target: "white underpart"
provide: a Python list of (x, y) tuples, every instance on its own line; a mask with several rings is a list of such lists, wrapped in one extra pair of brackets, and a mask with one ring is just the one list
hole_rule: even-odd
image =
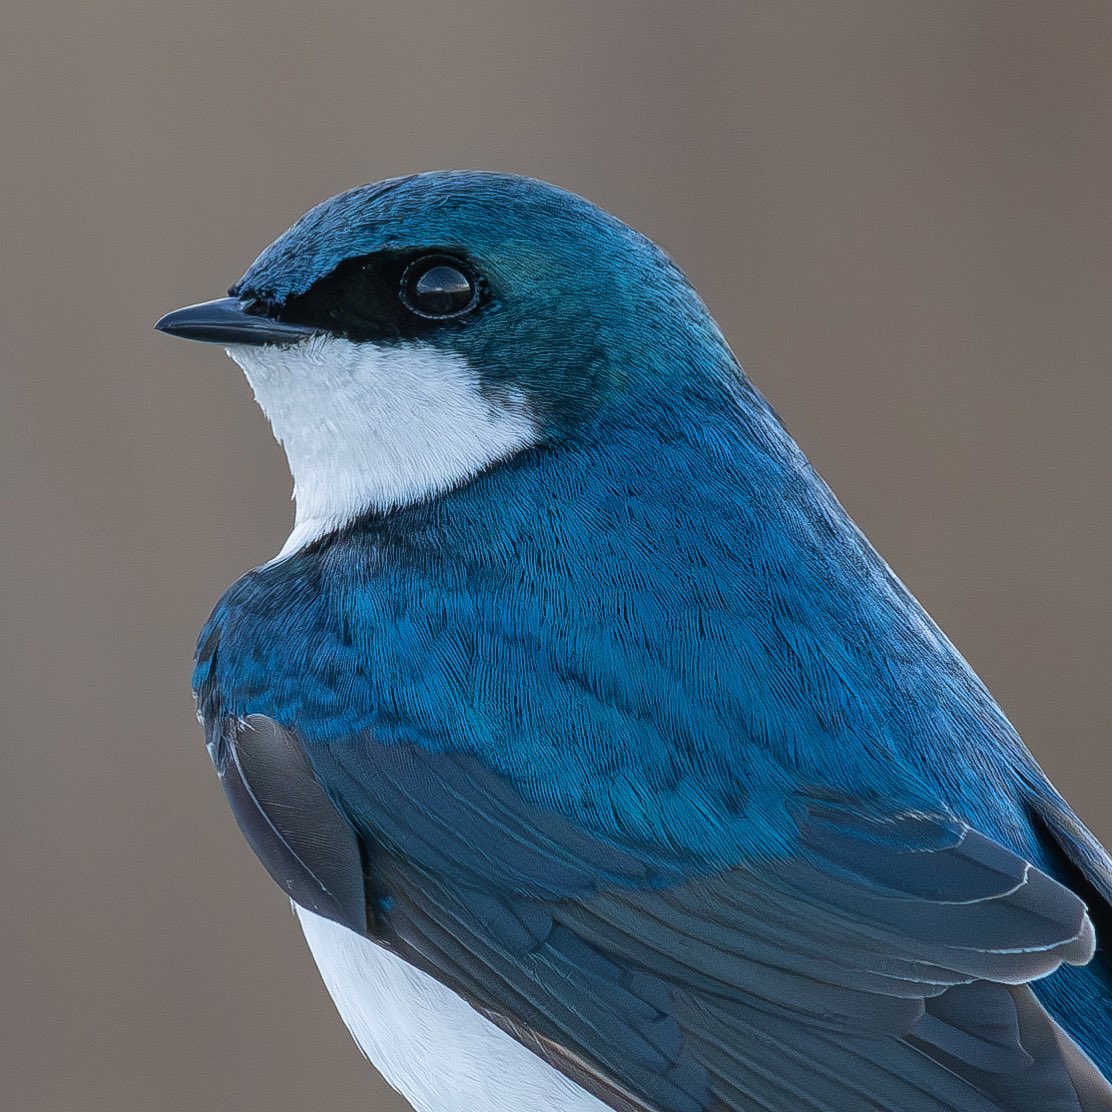
[(537, 430), (520, 395), (509, 394), (495, 400), (482, 394), (477, 374), (463, 356), (425, 344), (381, 345), (322, 336), (291, 346), (230, 346), (227, 353), (241, 366), (286, 453), (294, 482), (295, 526), (279, 557), (283, 556), (344, 525), (366, 510), (397, 508), (461, 484), (491, 464), (537, 442)]
[(344, 927), (294, 905), (326, 987), (356, 1042), (390, 1085), (396, 1089), (420, 1112), (610, 1112), (609, 1108), (479, 1014), (448, 988), (389, 952)]

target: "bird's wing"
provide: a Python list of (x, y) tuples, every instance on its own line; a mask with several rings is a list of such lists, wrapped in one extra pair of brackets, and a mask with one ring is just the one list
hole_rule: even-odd
[(1112, 1089), (1037, 1001), (1025, 982), (1092, 955), (1093, 932), (1081, 900), (1016, 855), (947, 815), (889, 808), (856, 797), (800, 792), (788, 799), (791, 840), (748, 854), (743, 864), (709, 871), (628, 845), (613, 845), (526, 801), (516, 787), (472, 756), (406, 744), (383, 745), (364, 735), (340, 743), (301, 745), (295, 733), (262, 716), (227, 724), (218, 744), (218, 766), (242, 827), (272, 873), (299, 902), (380, 941), (457, 991), (483, 1013), (616, 1109), (661, 1112), (736, 1112), (755, 1110), (927, 1112), (1091, 1112), (1112, 1109)]

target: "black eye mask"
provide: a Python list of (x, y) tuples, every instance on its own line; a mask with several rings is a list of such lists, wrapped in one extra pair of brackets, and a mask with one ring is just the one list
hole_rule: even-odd
[[(259, 297), (248, 310), (353, 340), (399, 341), (420, 339), (439, 329), (463, 327), (489, 299), (489, 286), (462, 252), (439, 249), (416, 251), (384, 251), (346, 260), (303, 292), (278, 305)], [(239, 290), (239, 297), (251, 298), (251, 290)]]

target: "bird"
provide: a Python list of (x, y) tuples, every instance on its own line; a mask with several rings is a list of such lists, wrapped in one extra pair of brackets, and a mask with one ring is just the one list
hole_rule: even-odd
[(285, 547), (230, 586), (199, 635), (193, 685), (209, 751), (242, 834), (292, 903), (328, 991), (362, 1052), (418, 1112), (1089, 1112), (1112, 1108), (1112, 862), (1055, 788), (969, 665), (864, 537), (744, 372), (698, 293), (659, 246), (585, 199), (537, 180), (487, 171), (422, 172), (355, 188), (318, 204), (264, 250), (225, 297), (169, 312), (155, 326), (169, 335), (220, 344), (244, 372), (289, 461), (297, 512)]

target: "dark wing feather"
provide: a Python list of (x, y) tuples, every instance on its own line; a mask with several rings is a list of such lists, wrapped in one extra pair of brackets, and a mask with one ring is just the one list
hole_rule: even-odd
[[(882, 809), (858, 798), (798, 794), (789, 803), (794, 822), (794, 848), (701, 876), (658, 849), (607, 845), (554, 813), (540, 811), (473, 757), (359, 738), (306, 750), (317, 776), (359, 840), (372, 936), (449, 985), (513, 1035), (622, 1112), (783, 1112), (790, 1110), (922, 1112), (1094, 1112), (1112, 1109), (1112, 1090), (1023, 985), (1067, 962), (1086, 962), (1093, 952), (1092, 929), (1080, 899), (1003, 847), (946, 815)], [(294, 822), (296, 868), (311, 867), (301, 818)], [(280, 805), (267, 818), (280, 835), (285, 813)], [(322, 867), (335, 873), (336, 856), (325, 848)], [(275, 750), (287, 764), (289, 732)]]

